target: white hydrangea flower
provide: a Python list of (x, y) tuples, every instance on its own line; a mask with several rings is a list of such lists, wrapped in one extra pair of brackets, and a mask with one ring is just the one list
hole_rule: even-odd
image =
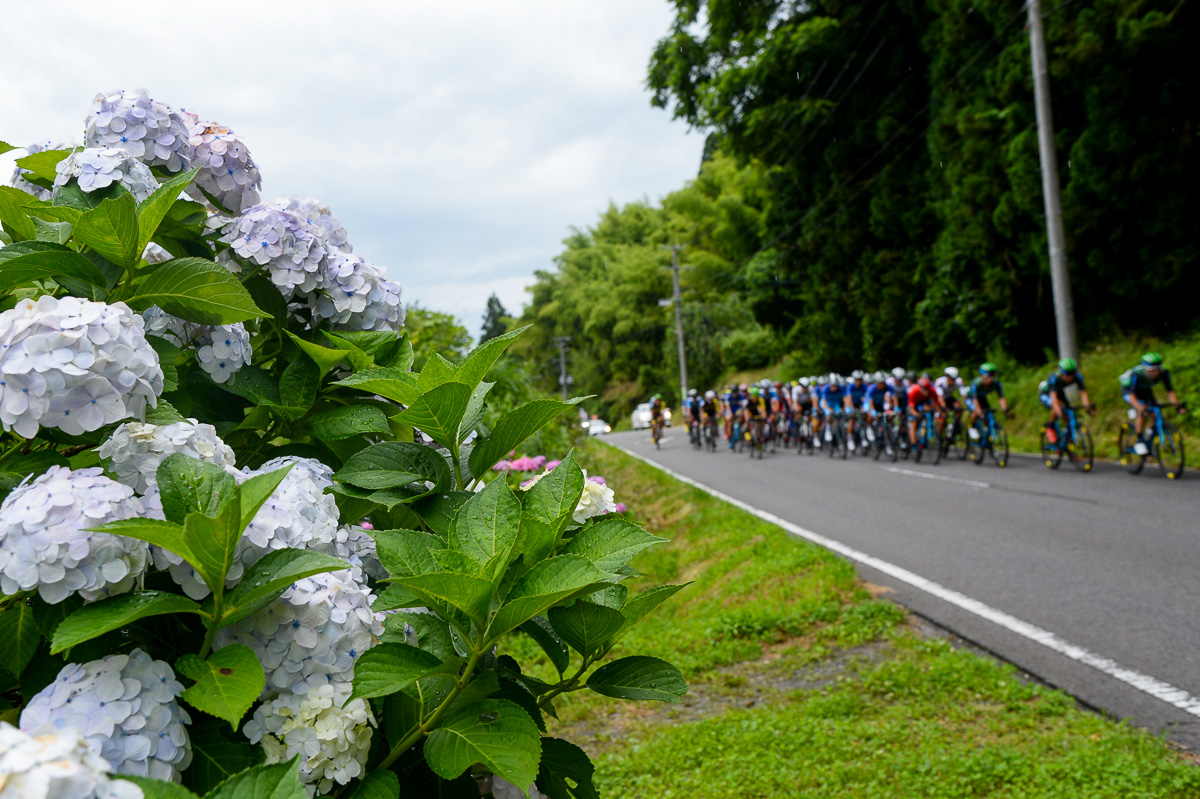
[(40, 426), (56, 427), (71, 435), (79, 435), (128, 418), (144, 418), (147, 402), (155, 406), (164, 386), (158, 355), (145, 339), (143, 317), (134, 313), (123, 303), (108, 304), (71, 297), (57, 298), (46, 295), (36, 300), (26, 299), (0, 314), (0, 424), (26, 438), (35, 437)]
[(346, 253), (330, 253), (324, 273), (325, 279), (313, 301), (313, 309), (316, 317), (330, 320), (335, 326), (355, 330), (395, 331), (403, 325), (404, 311), (400, 301), (400, 288), (398, 284), (385, 278), (383, 269), (357, 255)]
[(115, 91), (97, 94), (93, 102), (93, 107), (85, 122), (85, 140), (88, 147), (109, 147), (125, 149), (134, 157), (148, 166), (163, 165), (169, 172), (179, 172), (187, 168), (193, 156), (186, 118), (183, 113), (162, 102), (152, 100), (144, 88), (130, 91)]
[(110, 521), (138, 517), (145, 511), (142, 502), (134, 496), (132, 489), (106, 477), (99, 467), (74, 470), (55, 465), (42, 475), (23, 482), (8, 495), (0, 506), (0, 591), (8, 595), (35, 589), (46, 603), (57, 604), (76, 592), (88, 602), (129, 591), (146, 567), (149, 546), (143, 541), (87, 530)]
[[(52, 191), (25, 180), (24, 176), (31, 171), (15, 166), (10, 184), (15, 187), (31, 195), (40, 200), (47, 201), (52, 198)], [(27, 156), (50, 150), (69, 150), (78, 147), (73, 140), (69, 141), (45, 140), (28, 145), (25, 149)]]
[(389, 574), (378, 559), (375, 541), (363, 527), (345, 525), (337, 528), (334, 539), (327, 544), (320, 544), (308, 547), (313, 550), (323, 552), (346, 561), (370, 578), (378, 580), (387, 578)]
[(348, 680), (316, 686), (303, 695), (285, 691), (259, 706), (243, 731), (252, 743), (261, 743), (268, 763), (284, 762), (299, 754), (301, 780), (308, 784), (309, 793), (328, 794), (334, 785), (344, 785), (363, 774), (370, 747), (375, 720), (366, 701), (360, 698), (347, 703), (353, 687)]
[(302, 199), (292, 196), (282, 203), (286, 210), (297, 212), (305, 216), (308, 221), (315, 224), (323, 230), (325, 238), (325, 246), (329, 251), (352, 252), (354, 247), (349, 243), (348, 230), (334, 217), (330, 207), (313, 198)]
[(579, 502), (572, 516), (573, 520), (577, 523), (582, 523), (591, 518), (615, 511), (615, 499), (613, 490), (606, 485), (587, 479), (587, 472), (583, 469), (584, 483), (584, 489)]
[(117, 773), (177, 782), (193, 757), (184, 724), (191, 724), (190, 717), (175, 699), (185, 690), (168, 663), (155, 660), (138, 648), (128, 655), (116, 654), (83, 664), (69, 663), (58, 674), (54, 681), (33, 697), (20, 714), (20, 728), (26, 731), (50, 728), (58, 730), (74, 729), (83, 733), (92, 747)]
[(219, 438), (213, 425), (199, 422), (193, 419), (162, 425), (138, 422), (130, 422), (119, 426), (99, 448), (98, 453), (117, 477), (118, 481), (133, 488), (138, 494), (146, 494), (156, 483), (156, 472), (163, 459), (174, 453), (181, 453), (220, 467), (235, 466), (235, 452)]
[(149, 264), (160, 264), (172, 259), (174, 256), (157, 244), (151, 242), (146, 245), (142, 258)]
[[(284, 457), (272, 460), (255, 470), (230, 471), (239, 482), (294, 464), (284, 479), (247, 527), (235, 551), (234, 560), (227, 577), (227, 585), (231, 587), (237, 583), (247, 569), (271, 551), (284, 548), (305, 549), (335, 554), (338, 523), (338, 510), (333, 496), (323, 492), (332, 482), (332, 470), (315, 459)], [(208, 587), (189, 565), (175, 554), (155, 547), (153, 551), (155, 566), (160, 569), (167, 569), (188, 596), (198, 600), (208, 595)], [(161, 500), (149, 493), (146, 498), (151, 513), (161, 513)]]
[(91, 192), (118, 183), (131, 193), (137, 202), (141, 203), (159, 188), (159, 183), (149, 168), (125, 149), (118, 147), (91, 147), (75, 152), (60, 161), (56, 167), (57, 174), (51, 193), (55, 193), (73, 179), (84, 192)]
[(234, 643), (246, 645), (255, 651), (267, 674), (267, 691), (286, 691), (302, 694), (331, 683), (349, 681), (352, 677), (354, 663), (359, 656), (377, 643), (384, 630), (382, 614), (373, 613), (370, 606), (375, 596), (348, 569), (311, 576), (297, 581), (269, 606), (245, 619), (218, 631), (214, 645), (218, 648)]
[[(258, 190), (261, 186), (261, 175), (245, 144), (231, 129), (217, 123), (197, 120), (189, 126), (190, 144), (193, 149), (191, 165), (202, 167), (194, 182), (232, 213), (240, 213), (259, 202)], [(201, 192), (195, 191), (196, 199), (201, 202), (208, 202)]]
[[(225, 236), (222, 240), (230, 244), (232, 251), (242, 258), (267, 267), (271, 280), (289, 300), (296, 293), (310, 295), (325, 283), (324, 270), (326, 259), (324, 230), (297, 211), (288, 210), (277, 202), (259, 204), (245, 210), (240, 217), (227, 227)], [(236, 271), (241, 267), (231, 261), (227, 264)]]
[[(491, 792), (494, 799), (525, 799), (526, 795), (520, 788), (498, 776), (491, 776)], [(541, 792), (534, 783), (530, 788), (528, 794), (528, 799), (547, 799), (546, 795)]]
[(23, 731), (6, 722), (0, 722), (0, 799), (145, 799), (142, 789), (129, 781), (109, 778), (110, 766), (103, 758), (93, 752), (80, 731), (75, 729)]
[(189, 322), (168, 314), (158, 307), (154, 306), (142, 313), (146, 323), (146, 333), (164, 338), (183, 349), (195, 349), (197, 364), (218, 383), (225, 383), (244, 366), (250, 364), (253, 353), (250, 333), (241, 322), (225, 325), (205, 325)]

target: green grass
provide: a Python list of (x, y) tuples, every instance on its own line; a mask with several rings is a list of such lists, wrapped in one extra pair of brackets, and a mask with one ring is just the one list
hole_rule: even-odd
[[(845, 561), (596, 442), (587, 441), (581, 454), (591, 473), (604, 475), (641, 523), (672, 542), (644, 553), (633, 564), (645, 574), (638, 584), (693, 583), (626, 638), (616, 655), (652, 654), (680, 665), (692, 686), (682, 705), (620, 702), (581, 692), (562, 703), (550, 730), (581, 743), (593, 754), (603, 795), (671, 797), (1200, 797), (1200, 770), (1149, 733), (1081, 711), (1066, 694), (1023, 682), (1013, 669), (921, 633), (898, 606), (873, 597)], [(517, 640), (523, 661), (537, 658), (532, 642)]]

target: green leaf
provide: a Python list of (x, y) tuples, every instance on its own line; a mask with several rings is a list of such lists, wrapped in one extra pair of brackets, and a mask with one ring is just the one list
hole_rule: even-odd
[(123, 775), (114, 775), (114, 779), (126, 780), (133, 783), (141, 788), (145, 799), (200, 799), (195, 793), (181, 785), (171, 782), (143, 777), (121, 774)]
[(477, 476), (485, 473), (510, 452), (514, 451), (540, 429), (585, 399), (581, 397), (565, 402), (552, 399), (534, 400), (503, 415), (497, 422), (490, 436), (477, 443), (469, 458), (469, 465), (472, 475)]
[(225, 578), (232, 564), (236, 547), (241, 538), (242, 527), (239, 501), (236, 497), (224, 505), (219, 516), (214, 519), (194, 513), (188, 515), (184, 523), (184, 539), (197, 559), (191, 564), (215, 595), (223, 594)]
[(417, 376), (408, 371), (392, 368), (377, 368), (360, 372), (335, 383), (335, 385), (354, 388), (374, 394), (404, 405), (412, 405), (420, 395), (417, 385)]
[(455, 779), (477, 762), (490, 771), (527, 792), (535, 779), (541, 754), (541, 743), (536, 725), (526, 712), (514, 703), (505, 700), (487, 699), (465, 707), (433, 732), (425, 742), (424, 753), (426, 760), (435, 773), (445, 779)]
[(385, 622), (384, 642), (393, 642), (408, 643), (406, 627), (410, 627), (416, 638), (416, 646), (443, 661), (455, 656), (455, 652), (448, 624), (432, 614), (415, 612), (411, 613), (397, 612), (388, 615)]
[(397, 775), (390, 771), (375, 771), (366, 775), (348, 796), (347, 799), (399, 799), (400, 787)]
[(39, 202), (35, 204), (25, 206), (26, 210), (31, 214), (39, 217), (59, 220), (69, 222), (73, 225), (85, 211), (78, 207), (51, 204)]
[(226, 727), (219, 719), (197, 720), (188, 730), (193, 754), (192, 764), (183, 772), (183, 784), (202, 796), (227, 779), (261, 762), (265, 756), (261, 747), (252, 745), (239, 734), (235, 740), (226, 737)]
[(108, 522), (90, 530), (127, 537), (151, 543), (178, 555), (190, 564), (197, 558), (184, 539), (184, 529), (182, 525), (169, 521), (146, 518), (133, 518)]
[(114, 198), (105, 200), (95, 208), (82, 214), (75, 223), (74, 240), (86, 245), (113, 263), (129, 268), (140, 260), (142, 251), (138, 246), (138, 227), (136, 203), (131, 193), (124, 193)]
[(22, 169), (27, 170), (37, 176), (52, 183), (57, 177), (57, 164), (72, 153), (72, 149), (56, 149), (54, 150), (45, 150), (15, 159), (15, 164)]
[(171, 403), (159, 397), (156, 407), (146, 409), (146, 422), (152, 424), (165, 426), (170, 424), (187, 421)]
[(290, 464), (267, 473), (254, 476), (241, 483), (237, 488), (241, 513), (241, 530), (245, 529), (257, 514), (261, 507), (274, 492), (286, 477), (294, 465)]
[(336, 441), (371, 433), (390, 434), (387, 418), (381, 410), (371, 406), (357, 405), (339, 407), (313, 414), (305, 421), (315, 438), (326, 441)]
[(179, 197), (180, 193), (188, 186), (201, 168), (197, 167), (178, 175), (165, 182), (137, 207), (138, 240), (137, 251), (140, 257), (161, 223)]
[(261, 609), (273, 601), (297, 580), (316, 574), (348, 568), (349, 564), (337, 558), (317, 552), (288, 548), (270, 551), (250, 568), (226, 598), (226, 610), (220, 621), (220, 628), (234, 623)]
[(30, 195), (19, 189), (9, 186), (0, 186), (0, 220), (5, 228), (12, 232), (16, 241), (35, 239), (36, 234), (35, 225), (24, 208), (31, 200)]
[(476, 348), (467, 356), (458, 368), (455, 379), (473, 388), (484, 379), (490, 369), (511, 343), (530, 327), (526, 326), (489, 340)]
[[(177, 364), (182, 354), (182, 350), (172, 342), (158, 336), (146, 335), (147, 340), (159, 356), (160, 366), (164, 373), (164, 392), (169, 392), (177, 389), (179, 376)], [(159, 404), (166, 402), (160, 398)], [(149, 414), (146, 421), (150, 421)]]
[(502, 563), (505, 567), (510, 561), (517, 542), (521, 518), (521, 505), (505, 481), (499, 478), (487, 485), (484, 490), (462, 505), (454, 521), (450, 534), (450, 546), (464, 553), (477, 562), (486, 563), (499, 555), (502, 559)]
[[(442, 356), (436, 352), (428, 358), (421, 372), (417, 377), (417, 387), (420, 393), (425, 393), (449, 381), (455, 380), (456, 367)], [(468, 391), (472, 388), (468, 385)]]
[(315, 401), (321, 380), (321, 371), (313, 360), (301, 354), (290, 362), (281, 375), (279, 385), (281, 406), (290, 410), (285, 417), (293, 420), (297, 419), (310, 409)]
[(167, 519), (181, 525), (189, 514), (196, 513), (214, 517), (223, 505), (233, 497), (237, 489), (237, 484), (233, 477), (219, 467), (181, 453), (174, 453), (165, 457), (156, 470), (156, 476), (163, 507), (163, 512)]
[(530, 636), (547, 655), (560, 675), (564, 673), (569, 666), (570, 658), (570, 652), (568, 646), (558, 635), (551, 626), (548, 620), (542, 616), (536, 616), (521, 625), (521, 630)]
[(492, 639), (522, 624), (534, 616), (542, 613), (555, 604), (587, 594), (606, 585), (605, 577), (588, 559), (575, 555), (561, 555), (537, 564), (514, 584), (508, 595), (506, 602), (497, 613), (488, 630), (488, 637)]
[(7, 293), (16, 287), (35, 280), (64, 276), (74, 278), (96, 286), (103, 286), (105, 282), (104, 276), (93, 264), (80, 254), (66, 250), (32, 252), (5, 260), (0, 265), (0, 292)]
[(306, 341), (300, 338), (290, 331), (286, 331), (291, 340), (307, 355), (316, 363), (322, 376), (335, 366), (344, 361), (351, 352), (347, 349), (332, 349)]
[(56, 654), (84, 642), (129, 625), (138, 619), (177, 613), (191, 613), (203, 615), (202, 607), (196, 602), (186, 597), (161, 591), (145, 591), (120, 595), (81, 607), (60, 623), (54, 632), (51, 644), (51, 654)]
[(130, 306), (140, 311), (156, 305), (168, 313), (198, 324), (221, 325), (247, 321), (263, 316), (264, 312), (259, 309), (237, 277), (221, 266), (204, 258), (189, 257), (172, 259), (161, 265), (137, 286), (137, 294), (127, 301)]
[[(69, 222), (48, 222), (35, 217), (34, 222), (37, 240), (57, 244), (64, 244), (71, 238), (73, 227)], [(71, 283), (71, 278), (64, 276), (60, 282), (67, 284)], [(87, 289), (92, 288), (84, 284)]]
[(471, 398), (472, 390), (469, 386), (456, 382), (446, 382), (420, 395), (414, 403), (397, 418), (404, 423), (412, 425), (426, 433), (432, 439), (453, 451), (457, 451), (460, 426)]
[(635, 625), (656, 608), (680, 590), (681, 590), (691, 583), (680, 585), (659, 586), (649, 589), (634, 596), (625, 603), (621, 610), (626, 619), (623, 632)]
[(546, 737), (542, 739), (542, 754), (536, 783), (543, 794), (549, 799), (599, 799), (600, 796), (593, 783), (594, 767), (584, 750), (574, 744), (562, 739)]
[(577, 554), (586, 557), (602, 571), (613, 574), (626, 565), (641, 551), (655, 544), (664, 543), (668, 540), (650, 534), (625, 517), (613, 514), (584, 529), (572, 538), (563, 549), (563, 554)]
[(8, 152), (15, 149), (21, 149), (17, 147), (12, 145), (11, 145), (4, 141), (0, 141), (0, 154)]
[(442, 660), (430, 653), (404, 643), (381, 643), (364, 652), (354, 663), (353, 691), (350, 698), (373, 698), (397, 693), (442, 664)]
[(523, 501), (518, 549), (525, 554), (527, 563), (539, 562), (549, 556), (566, 527), (570, 523), (584, 488), (584, 474), (574, 459), (573, 451), (568, 453), (561, 463), (526, 492)]
[(447, 540), (454, 517), (462, 505), (475, 495), (471, 492), (463, 491), (454, 491), (440, 494), (431, 494), (413, 502), (412, 508), (429, 528)]
[(495, 384), (488, 382), (481, 382), (472, 393), (463, 416), (460, 422), (456, 436), (456, 441), (461, 445), (482, 421), (486, 406), (485, 401), (488, 393)]
[(41, 639), (41, 633), (34, 617), (33, 609), (24, 602), (18, 602), (0, 614), (0, 640), (3, 644), (0, 648), (0, 667), (15, 676), (19, 677), (33, 656)]
[(590, 657), (601, 651), (615, 634), (622, 628), (625, 618), (619, 611), (583, 600), (579, 600), (569, 606), (550, 608), (548, 612), (549, 620), (555, 631), (562, 639), (583, 656)]
[(256, 367), (244, 365), (223, 384), (219, 384), (220, 388), (257, 404), (279, 404), (280, 400), (279, 389), (274, 379), (266, 372)]
[(324, 336), (339, 347), (348, 350), (348, 359), (355, 370), (361, 371), (373, 369), (376, 365), (372, 357), (355, 344), (341, 335), (325, 331)]
[(440, 491), (450, 483), (450, 472), (445, 460), (429, 447), (405, 442), (384, 442), (369, 447), (350, 457), (334, 476), (336, 480), (366, 489), (374, 490), (398, 487), (421, 481), (431, 481), (436, 485), (431, 491)]
[(309, 795), (299, 776), (299, 755), (286, 762), (266, 765), (258, 765), (234, 775), (211, 790), (203, 799), (309, 799)]
[(620, 699), (649, 700), (676, 702), (687, 692), (687, 684), (679, 669), (667, 662), (650, 656), (629, 656), (606, 664), (593, 672), (586, 682), (587, 687), (602, 695)]
[(369, 533), (375, 539), (377, 556), (392, 577), (403, 577), (431, 573), (439, 569), (433, 553), (446, 548), (445, 542), (436, 536), (409, 530), (388, 530)]
[(448, 572), (439, 572), (420, 575), (414, 575), (397, 579), (397, 583), (427, 602), (448, 605), (460, 611), (478, 626), (482, 627), (491, 602), (493, 587), (490, 581), (471, 575)]
[(207, 660), (191, 654), (182, 655), (176, 663), (176, 670), (197, 682), (181, 694), (182, 698), (199, 710), (229, 722), (235, 731), (240, 720), (259, 697), (266, 684), (265, 673), (256, 653), (250, 648), (240, 644), (230, 644), (210, 654)]

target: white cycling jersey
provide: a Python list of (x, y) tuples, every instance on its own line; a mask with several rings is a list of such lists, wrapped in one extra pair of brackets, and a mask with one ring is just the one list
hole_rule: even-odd
[(956, 389), (959, 395), (965, 397), (968, 392), (968, 390), (962, 378), (956, 378), (952, 381), (947, 376), (943, 375), (935, 379), (934, 386), (937, 394), (944, 399)]
[(792, 387), (791, 392), (792, 403), (796, 405), (808, 403), (812, 401), (811, 389), (798, 385)]

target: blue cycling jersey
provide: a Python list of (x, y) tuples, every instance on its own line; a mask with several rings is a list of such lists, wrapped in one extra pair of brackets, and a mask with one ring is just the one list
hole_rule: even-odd
[(827, 385), (821, 389), (821, 398), (830, 409), (837, 410), (841, 409), (844, 404), (844, 391), (841, 386)]
[(853, 406), (856, 408), (860, 407), (869, 387), (865, 383), (859, 384), (852, 381), (847, 388), (847, 392), (851, 398)]
[(1059, 395), (1060, 400), (1066, 400), (1065, 389), (1070, 385), (1077, 385), (1080, 391), (1085, 390), (1085, 384), (1082, 374), (1076, 373), (1074, 383), (1069, 383), (1064, 379), (1064, 375), (1060, 372), (1056, 370), (1044, 381), (1046, 393), (1055, 393)]
[(887, 385), (881, 386), (877, 384), (872, 384), (866, 388), (865, 401), (878, 412), (884, 409), (886, 398), (890, 395), (895, 396), (895, 392), (892, 387)]

